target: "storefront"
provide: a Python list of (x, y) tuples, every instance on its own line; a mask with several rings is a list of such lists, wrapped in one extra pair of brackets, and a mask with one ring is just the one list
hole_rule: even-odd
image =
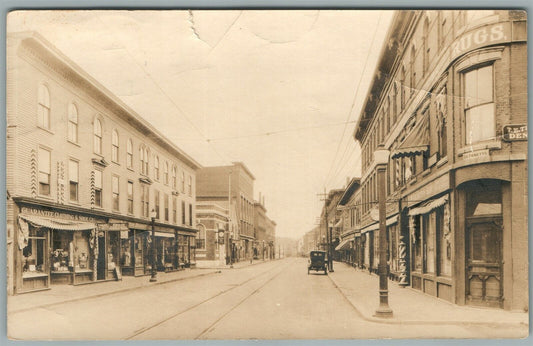
[(452, 282), (452, 244), (450, 224), (450, 212), (449, 193), (441, 196), (437, 196), (409, 209), (409, 228), (411, 243), (411, 286), (426, 293), (449, 301), (453, 301)]

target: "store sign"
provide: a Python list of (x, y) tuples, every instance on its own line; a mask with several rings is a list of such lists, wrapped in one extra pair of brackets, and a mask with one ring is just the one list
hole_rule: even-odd
[(453, 58), (454, 58), (479, 47), (491, 44), (504, 42), (510, 39), (511, 35), (510, 23), (499, 23), (492, 25), (486, 26), (473, 30), (462, 35), (455, 41), (451, 44), (451, 53)]
[(489, 149), (482, 149), (484, 150), (479, 150), (471, 152), (466, 153), (462, 156), (465, 160), (476, 159), (487, 158), (490, 156)]
[(95, 222), (98, 221), (94, 218), (88, 217), (83, 215), (63, 213), (55, 211), (52, 211), (35, 208), (27, 207), (21, 207), (21, 213), (25, 214), (51, 218), (67, 219), (70, 220), (88, 222)]
[(506, 125), (504, 126), (503, 127), (503, 140), (508, 142), (517, 141), (527, 141), (528, 139), (528, 132), (527, 125)]

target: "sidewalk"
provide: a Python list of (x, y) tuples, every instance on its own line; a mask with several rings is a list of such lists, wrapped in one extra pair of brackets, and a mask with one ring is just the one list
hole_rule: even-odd
[(378, 290), (379, 286), (379, 277), (366, 271), (354, 268), (344, 263), (334, 262), (334, 272), (327, 274), (340, 291), (365, 320), (374, 322), (398, 324), (451, 324), (516, 325), (529, 326), (529, 315), (525, 312), (515, 312), (498, 309), (493, 309), (464, 306), (459, 306), (408, 287), (402, 288), (395, 282), (389, 280), (389, 305), (393, 311), (393, 318), (378, 318), (373, 316), (379, 304)]
[(39, 308), (44, 308), (51, 305), (94, 298), (111, 294), (120, 293), (145, 287), (168, 283), (196, 277), (208, 275), (221, 272), (220, 270), (186, 269), (179, 271), (166, 273), (158, 272), (157, 281), (153, 283), (149, 282), (150, 276), (133, 277), (131, 276), (123, 276), (121, 281), (110, 281), (93, 283), (75, 286), (71, 285), (54, 285), (51, 289), (42, 291), (12, 296), (8, 296), (7, 301), (7, 312), (10, 313)]

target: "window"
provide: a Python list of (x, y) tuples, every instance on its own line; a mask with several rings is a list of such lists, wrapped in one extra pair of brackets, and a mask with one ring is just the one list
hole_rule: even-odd
[(155, 196), (155, 205), (156, 219), (160, 219), (160, 192), (156, 190), (154, 194)]
[(189, 204), (189, 225), (192, 226), (193, 224), (193, 217), (192, 204)]
[(167, 185), (169, 184), (169, 165), (167, 161), (165, 161), (164, 168), (164, 184)]
[(177, 167), (175, 166), (173, 166), (172, 171), (172, 187), (174, 190), (177, 189)]
[(400, 82), (400, 86), (401, 84), (400, 91), (400, 102), (401, 108), (403, 111), (405, 104), (406, 100), (405, 89), (406, 89), (405, 82), (405, 68), (403, 65), (401, 69)]
[(118, 211), (119, 209), (119, 177), (117, 176), (113, 176), (112, 179), (112, 206), (113, 210)]
[(141, 174), (148, 175), (149, 155), (148, 149), (144, 146), (144, 145), (140, 147), (139, 151), (141, 170)]
[(188, 185), (188, 192), (189, 196), (192, 196), (192, 176), (189, 176)]
[(437, 103), (437, 108), (436, 112), (437, 118), (438, 143), (438, 147), (439, 159), (447, 156), (447, 113), (446, 106), (447, 108), (446, 100), (447, 102), (446, 94), (447, 90), (445, 85), (439, 94), (439, 100)]
[(94, 170), (94, 202), (96, 206), (102, 207), (102, 172), (98, 170)]
[(186, 202), (182, 201), (182, 224), (185, 225), (186, 223), (186, 208), (185, 203)]
[(133, 145), (131, 137), (127, 142), (127, 158), (126, 165), (127, 163), (127, 168), (133, 168)]
[(451, 244), (448, 238), (449, 232), (450, 234), (449, 225), (445, 228), (445, 222), (449, 223), (449, 219), (447, 221), (446, 218), (449, 218), (449, 213), (445, 213), (444, 210), (450, 206), (446, 205), (437, 209), (437, 229), (438, 237), (437, 239), (438, 243), (437, 247), (438, 269), (438, 276), (451, 276), (452, 273), (451, 268)]
[(155, 157), (154, 166), (154, 176), (155, 180), (159, 180), (159, 157), (157, 156)]
[(423, 28), (423, 72), (424, 76), (427, 72), (429, 67), (429, 57), (430, 49), (428, 44), (429, 26), (429, 19), (426, 17), (424, 21)]
[(202, 225), (201, 224), (198, 228), (199, 232), (198, 233), (198, 237), (196, 240), (196, 248), (199, 249), (205, 249), (206, 241), (206, 231), (204, 226)]
[(68, 170), (69, 178), (69, 183), (70, 201), (78, 201), (78, 196), (79, 174), (79, 161), (69, 160), (69, 166)]
[(435, 211), (430, 213), (422, 217), (423, 231), (424, 268), (424, 272), (429, 273), (435, 273), (435, 249), (436, 219), (436, 215)]
[(149, 216), (149, 185), (145, 184), (142, 184), (141, 189), (141, 196), (142, 212), (142, 216), (147, 217)]
[(414, 45), (411, 46), (410, 59), (410, 74), (411, 72), (410, 81), (410, 94), (414, 93), (415, 88), (416, 84), (416, 73), (415, 64), (416, 54), (416, 50)]
[(168, 194), (165, 194), (164, 199), (164, 213), (165, 221), (169, 221), (169, 208), (170, 198)]
[(48, 88), (44, 85), (40, 84), (38, 92), (38, 125), (43, 128), (50, 129), (50, 97)]
[(50, 196), (50, 185), (51, 163), (51, 152), (43, 148), (39, 148), (38, 155), (39, 177), (39, 194), (41, 195)]
[(181, 183), (182, 187), (181, 186), (182, 193), (185, 193), (185, 173), (186, 172), (182, 171), (181, 179)]
[(177, 210), (178, 206), (177, 205), (177, 198), (175, 197), (173, 197), (173, 223), (176, 224), (178, 223)]
[(48, 269), (46, 265), (46, 257), (50, 255), (50, 251), (48, 249), (48, 230), (40, 228), (37, 229), (30, 226), (27, 245), (22, 249), (23, 263), (24, 263), (22, 277), (31, 277), (38, 273), (44, 274), (48, 273)]
[(78, 111), (75, 105), (71, 103), (68, 107), (68, 140), (72, 142), (77, 143), (78, 141)]
[(102, 127), (101, 123), (99, 119), (95, 119), (93, 124), (94, 146), (94, 153), (101, 155), (102, 153)]
[(132, 181), (128, 181), (127, 191), (128, 199), (128, 212), (129, 214), (133, 214), (133, 183)]
[(465, 136), (466, 134), (465, 142), (468, 145), (481, 141), (491, 139), (495, 137), (495, 119), (493, 97), (493, 66), (489, 65), (464, 73), (465, 105), (465, 119), (466, 123)]
[(112, 161), (117, 162), (118, 164), (119, 156), (119, 137), (118, 132), (115, 128), (112, 133)]

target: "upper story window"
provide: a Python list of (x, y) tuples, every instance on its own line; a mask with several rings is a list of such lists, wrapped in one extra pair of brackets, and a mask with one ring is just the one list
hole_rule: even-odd
[(155, 211), (156, 215), (155, 217), (156, 219), (160, 219), (160, 192), (156, 190), (155, 189), (154, 195), (154, 199)]
[(189, 176), (188, 185), (188, 192), (189, 196), (192, 196), (192, 176)]
[(112, 133), (112, 161), (118, 163), (119, 157), (119, 137), (118, 132), (115, 128)]
[(154, 167), (154, 176), (155, 180), (159, 180), (159, 172), (160, 174), (159, 167), (159, 157), (157, 156), (155, 156)]
[(94, 201), (96, 206), (102, 207), (102, 172), (98, 170), (94, 170)]
[(95, 118), (93, 125), (93, 130), (94, 140), (93, 145), (94, 143), (94, 153), (101, 155), (102, 153), (102, 127), (101, 122), (99, 119)]
[(410, 80), (410, 94), (414, 93), (415, 88), (416, 84), (416, 70), (415, 68), (416, 50), (414, 43), (411, 47), (410, 58), (410, 75), (411, 73)]
[(149, 216), (149, 192), (150, 192), (148, 184), (141, 184), (141, 202), (142, 216), (147, 217)]
[(168, 185), (169, 183), (169, 166), (168, 161), (165, 161), (164, 168), (164, 175), (163, 180), (164, 178), (164, 184)]
[(406, 100), (405, 89), (406, 89), (405, 82), (405, 68), (403, 65), (401, 69), (400, 80), (400, 86), (401, 84), (400, 91), (400, 102), (401, 108), (403, 111), (405, 104)]
[(51, 158), (51, 152), (48, 150), (43, 148), (39, 148), (38, 153), (39, 180), (39, 195), (50, 196), (50, 190)]
[(465, 130), (465, 143), (469, 145), (477, 142), (494, 138), (496, 134), (496, 129), (493, 96), (494, 91), (493, 84), (493, 65), (489, 65), (465, 72), (464, 75), (464, 88), (465, 102), (464, 107), (466, 127)]
[(112, 199), (113, 205), (112, 203), (113, 210), (119, 211), (119, 208), (120, 193), (119, 186), (119, 177), (117, 176), (112, 176)]
[(177, 189), (177, 167), (175, 166), (173, 166), (172, 171), (172, 187), (173, 189)]
[(45, 85), (41, 84), (38, 90), (38, 125), (43, 128), (50, 129), (50, 96), (48, 88)]
[(424, 21), (423, 28), (423, 48), (422, 46), (423, 52), (423, 72), (424, 76), (427, 72), (429, 67), (429, 57), (430, 49), (428, 44), (429, 26), (429, 20), (426, 16)]
[(182, 185), (181, 187), (182, 193), (185, 193), (185, 173), (186, 172), (182, 171), (181, 180), (181, 185)]
[(72, 142), (77, 143), (78, 141), (78, 111), (76, 106), (72, 103), (68, 105), (68, 140)]
[(69, 160), (69, 165), (68, 169), (69, 179), (70, 201), (78, 201), (78, 196), (79, 174), (79, 162), (74, 160)]
[(147, 146), (142, 145), (139, 149), (139, 153), (141, 170), (141, 174), (147, 175), (148, 173), (149, 157), (149, 153), (147, 148), (145, 147)]
[(128, 181), (127, 189), (128, 203), (128, 212), (129, 214), (133, 214), (133, 184), (135, 184), (131, 181)]
[(127, 161), (126, 159), (127, 168), (133, 168), (133, 145), (131, 137), (127, 142), (127, 157), (126, 155)]

